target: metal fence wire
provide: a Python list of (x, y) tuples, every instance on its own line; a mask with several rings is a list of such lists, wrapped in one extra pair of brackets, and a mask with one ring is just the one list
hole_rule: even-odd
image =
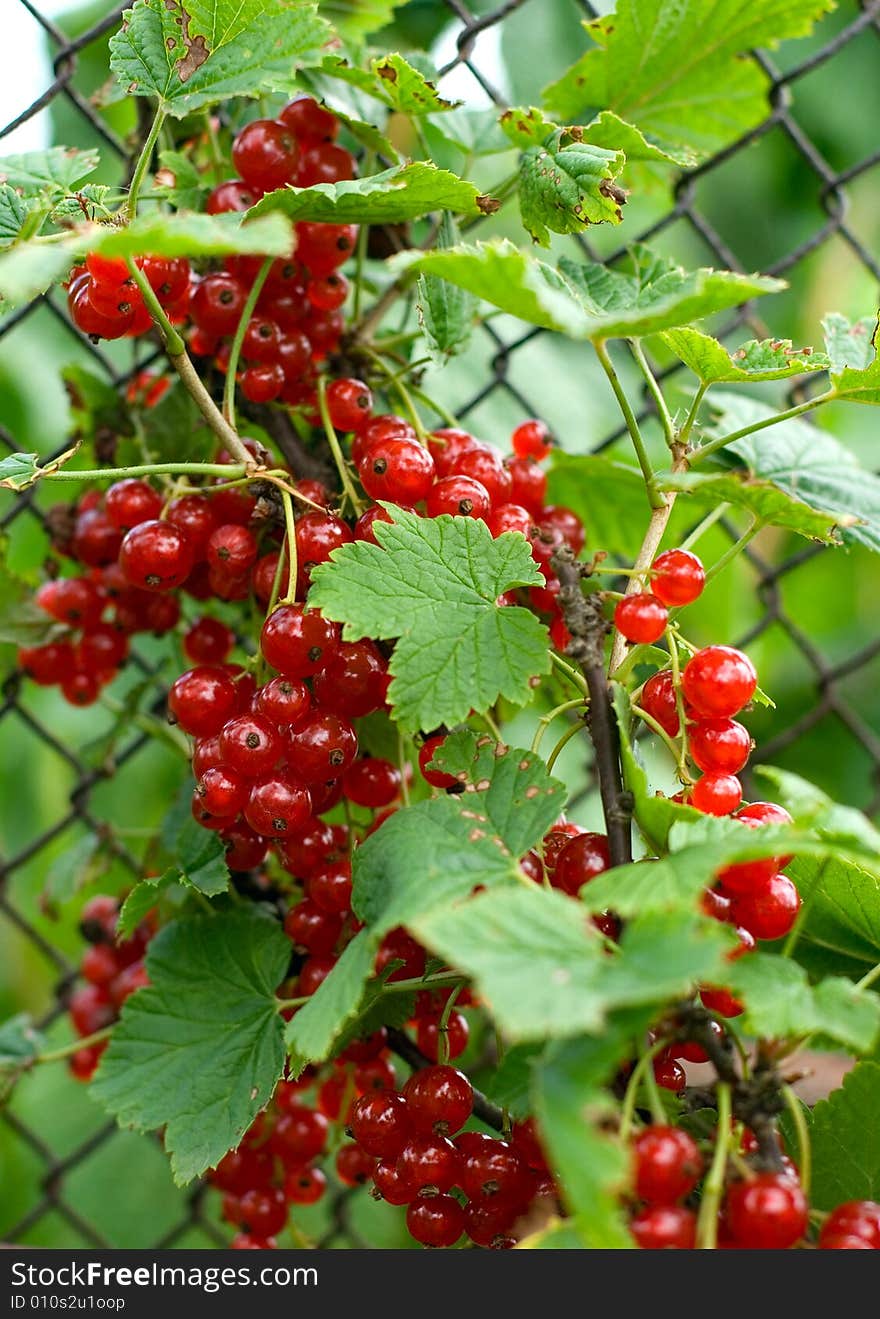
[[(700, 204), (716, 172), (747, 147), (758, 150), (771, 133), (782, 132), (814, 180), (814, 191), (797, 202), (817, 205), (821, 221), (798, 245), (780, 255), (765, 273), (792, 277), (816, 251), (835, 240), (843, 242), (871, 288), (880, 282), (880, 251), (869, 251), (850, 224), (849, 187), (873, 170), (880, 183), (880, 148), (858, 161), (835, 169), (799, 120), (792, 87), (823, 64), (834, 65), (851, 42), (880, 40), (880, 0), (841, 0), (844, 22), (829, 40), (783, 74), (764, 51), (751, 54), (770, 78), (769, 113), (755, 129), (679, 179), (670, 209), (639, 238), (651, 241), (677, 224), (691, 227), (711, 263), (739, 271), (745, 266), (713, 226)], [(139, 864), (92, 806), (92, 796), (107, 774), (130, 771), (150, 739), (135, 730), (115, 752), (112, 768), (91, 765), (74, 747), (65, 744), (32, 707), (28, 692), (14, 672), (1, 688), (0, 729), (15, 720), (63, 762), (74, 781), (65, 808), (48, 830), (31, 839), (14, 855), (0, 857), (0, 918), (11, 926), (11, 939), (39, 964), (53, 1006), (40, 1024), (47, 1027), (62, 1014), (77, 968), (34, 924), (13, 895), (13, 877), (74, 830), (98, 834), (136, 878)], [(793, 574), (809, 574), (824, 549), (814, 545), (776, 559), (751, 547), (746, 551), (762, 616), (736, 644), (748, 644), (770, 628), (780, 628), (809, 678), (813, 698), (801, 716), (775, 732), (756, 752), (757, 759), (770, 760), (831, 720), (842, 725), (851, 750), (868, 769), (873, 800), (862, 803), (872, 810), (880, 804), (880, 736), (862, 719), (857, 700), (844, 694), (844, 680), (860, 675), (865, 683), (869, 664), (880, 652), (880, 637), (839, 661), (824, 654), (785, 608), (782, 583)], [(47, 1241), (40, 1224), (62, 1220), (63, 1242), (96, 1247), (130, 1243), (110, 1240), (106, 1225), (97, 1226), (83, 1210), (71, 1183), (120, 1136), (114, 1124), (101, 1122), (86, 1139), (60, 1156), (46, 1141), (40, 1113), (14, 1102), (0, 1116), (26, 1151), (28, 1165), (34, 1167), (27, 1210), (16, 1222), (7, 1222), (0, 1193), (0, 1234), (9, 1242)], [(7, 135), (60, 99), (79, 122), (79, 135), (129, 164), (133, 144), (121, 141), (75, 83), (83, 53), (117, 26), (123, 7), (114, 5), (97, 24), (72, 40), (29, 0), (5, 0), (23, 7), (53, 52), (51, 83), (0, 132), (0, 154)], [(466, 70), (482, 94), (503, 107), (504, 99), (480, 61), (483, 37), (527, 6), (537, 24), (543, 0), (510, 0), (476, 16), (461, 0), (443, 0), (456, 27), (455, 54), (440, 75)], [(487, 337), (491, 370), (483, 390), (458, 404), (457, 415), (467, 417), (495, 391), (507, 391), (526, 415), (540, 415), (514, 376), (515, 356), (545, 331), (530, 330), (504, 337), (493, 320), (478, 331)], [(224, 1244), (226, 1239), (206, 1210), (203, 1186), (179, 1199), (179, 1216), (141, 1244), (155, 1246)], [(43, 307), (63, 326), (81, 354), (87, 349), (96, 368), (121, 390), (142, 363), (122, 373), (71, 325), (56, 290), (12, 315), (0, 327), (0, 338)], [(330, 1225), (321, 1243), (330, 1246), (362, 1244), (350, 1220), (349, 1192), (340, 1193), (331, 1207)], [(30, 491), (2, 514), (0, 530), (8, 531), (27, 519), (46, 520)], [(725, 328), (730, 335), (743, 328), (761, 338), (761, 325), (746, 304)], [(582, 17), (597, 17), (597, 11), (584, 0), (566, 0)], [(0, 425), (0, 452), (19, 449), (14, 437)], [(593, 446), (597, 453), (616, 443), (622, 432), (613, 432)], [(841, 72), (836, 94), (845, 100), (853, 94)], [(149, 677), (150, 663), (138, 657), (135, 661)], [(733, 540), (738, 533), (721, 523)]]

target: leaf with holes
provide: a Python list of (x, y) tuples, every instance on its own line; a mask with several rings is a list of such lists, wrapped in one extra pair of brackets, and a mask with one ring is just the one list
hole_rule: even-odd
[(590, 925), (580, 903), (568, 896), (537, 886), (484, 893), (458, 905), (429, 911), (412, 921), (410, 926), (420, 941), (454, 967), (473, 978), (480, 997), (505, 1036), (514, 1042), (538, 1041), (600, 1030), (616, 1008), (652, 1003), (686, 992), (694, 981), (712, 980), (722, 968), (724, 954), (731, 944), (728, 934), (716, 923), (694, 919), (688, 923), (678, 913), (630, 923), (624, 934), (619, 956), (608, 959), (601, 936)]
[(284, 1066), (283, 1025), (274, 993), (288, 970), (291, 945), (273, 919), (254, 908), (173, 921), (151, 941), (145, 961), (151, 984), (128, 998), (92, 1086), (92, 1094), (122, 1125), (145, 1131), (162, 1128), (176, 1183), (181, 1186), (216, 1165), (228, 1150), (236, 1147), (258, 1113), (268, 1102)]
[(110, 40), (111, 71), (126, 94), (155, 97), (162, 111), (179, 118), (229, 97), (241, 96), (258, 97), (269, 91), (293, 89), (298, 65), (317, 61), (331, 30), (311, 0), (275, 0), (268, 6), (261, 0), (137, 0), (123, 15), (122, 27)]
[(590, 224), (621, 222), (625, 192), (614, 183), (625, 163), (623, 152), (609, 150), (578, 139), (580, 134), (560, 129), (545, 146), (532, 146), (522, 154), (519, 177), (519, 203), (523, 224), (535, 242), (546, 247), (550, 245), (550, 231), (562, 234), (583, 232)]
[(496, 204), (481, 195), (476, 187), (451, 173), (426, 162), (413, 162), (362, 178), (331, 184), (319, 184), (309, 188), (284, 188), (267, 194), (249, 211), (248, 216), (265, 216), (269, 213), (281, 213), (291, 220), (338, 224), (359, 223), (369, 224), (400, 223), (436, 211), (447, 210), (466, 215), (478, 215), (496, 209)]
[(388, 666), (393, 678), (388, 695), (397, 722), (407, 730), (430, 729), (464, 719), (472, 708), (489, 709), (500, 695), (520, 705), (531, 697), (531, 678), (549, 670), (546, 630), (531, 613), (519, 607), (497, 605), (498, 597), (514, 587), (540, 583), (541, 579), (524, 537), (510, 533), (494, 539), (483, 521), (445, 515), (431, 520), (396, 509), (393, 524), (377, 523), (378, 546), (363, 541), (341, 547), (313, 573), (310, 604), (330, 619), (341, 622), (346, 640), (368, 637), (398, 641)]
[(814, 351), (811, 347), (795, 349), (790, 340), (750, 340), (731, 353), (716, 339), (696, 329), (686, 327), (664, 332), (661, 336), (663, 343), (705, 384), (780, 380), (827, 369), (832, 361), (826, 353)]
[(880, 1128), (875, 1120), (880, 1104), (880, 1064), (863, 1060), (845, 1077), (841, 1087), (814, 1105), (810, 1127), (813, 1167), (810, 1202), (818, 1209), (828, 1211), (849, 1200), (860, 1199), (880, 1200)]
[(546, 107), (563, 122), (576, 122), (604, 108), (637, 125), (648, 141), (670, 152), (689, 150), (704, 156), (733, 141), (768, 114), (769, 73), (748, 55), (756, 47), (774, 47), (780, 40), (809, 34), (815, 20), (832, 7), (831, 0), (764, 0), (760, 3), (737, 0), (682, 0), (672, 6), (663, 0), (619, 0), (615, 11), (583, 24), (594, 46), (543, 93)]
[(829, 977), (812, 986), (804, 970), (789, 958), (758, 952), (736, 960), (724, 973), (724, 984), (730, 986), (746, 1005), (743, 1027), (747, 1033), (762, 1038), (780, 1038), (822, 1034), (855, 1052), (869, 1052), (875, 1044), (880, 1026), (880, 997), (869, 991), (861, 991), (848, 980), (840, 977)]
[(333, 55), (325, 57), (317, 72), (328, 77), (339, 79), (350, 84), (389, 107), (392, 111), (412, 116), (420, 116), (451, 110), (459, 103), (450, 101), (438, 95), (435, 84), (399, 53), (391, 54), (370, 60), (368, 68), (359, 68), (340, 56)]
[[(845, 446), (829, 434), (799, 419), (788, 419), (734, 442), (725, 450), (740, 466), (732, 470), (745, 491), (750, 483), (770, 482), (804, 508), (802, 525), (819, 529), (811, 514), (836, 515), (838, 535), (846, 543), (857, 543), (880, 553), (880, 478), (861, 466)], [(721, 391), (711, 396), (717, 420), (709, 432), (712, 437), (728, 434), (776, 415), (772, 409), (752, 398)], [(800, 515), (795, 507), (791, 509), (792, 522)], [(730, 493), (737, 494), (734, 484)]]

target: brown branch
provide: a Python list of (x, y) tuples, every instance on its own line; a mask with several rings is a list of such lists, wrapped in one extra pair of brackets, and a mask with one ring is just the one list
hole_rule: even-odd
[[(416, 1071), (431, 1065), (431, 1060), (424, 1055), (404, 1031), (393, 1027), (388, 1027), (388, 1040), (390, 1049), (399, 1056)], [(473, 1113), (487, 1125), (500, 1132), (504, 1130), (504, 1116), (502, 1110), (474, 1087), (473, 1093), (474, 1097)]]
[(632, 802), (623, 785), (621, 768), (619, 733), (605, 669), (605, 637), (609, 628), (597, 596), (585, 596), (581, 587), (583, 569), (568, 546), (563, 546), (553, 555), (552, 565), (561, 583), (559, 604), (572, 639), (565, 652), (579, 664), (588, 685), (590, 700), (587, 722), (595, 754), (595, 760), (612, 865), (624, 865), (632, 860), (631, 824)]
[(283, 409), (262, 405), (248, 404), (241, 409), (247, 419), (262, 427), (274, 441), (294, 476), (300, 480), (316, 480), (332, 491), (338, 487), (338, 478), (334, 467), (319, 453), (311, 452), (301, 439), (288, 413)]

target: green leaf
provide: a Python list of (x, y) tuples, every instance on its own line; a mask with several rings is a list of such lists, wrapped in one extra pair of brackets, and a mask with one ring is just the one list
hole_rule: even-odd
[(602, 939), (587, 921), (580, 902), (554, 891), (535, 886), (480, 894), (455, 907), (430, 911), (410, 923), (418, 938), (450, 964), (472, 977), (491, 1015), (506, 1037), (515, 1042), (547, 1040), (601, 1029), (610, 1013), (619, 1007), (658, 1002), (674, 994), (686, 992), (694, 981), (714, 978), (730, 943), (724, 931), (706, 921), (684, 922), (679, 915), (633, 922), (624, 933), (619, 956), (608, 958)]
[(848, 979), (829, 977), (811, 986), (804, 969), (788, 958), (767, 953), (753, 953), (734, 962), (725, 972), (725, 980), (746, 1003), (746, 1013), (742, 1020), (745, 1031), (761, 1038), (781, 1038), (822, 1033), (855, 1052), (869, 1052), (874, 1045), (880, 1025), (880, 997), (869, 991), (859, 991)]
[(541, 109), (533, 107), (510, 107), (499, 116), (498, 123), (505, 136), (511, 144), (520, 150), (543, 146), (552, 135), (561, 131), (556, 123), (546, 117)]
[(155, 406), (143, 409), (139, 416), (139, 427), (146, 460), (150, 462), (210, 461), (216, 453), (216, 439), (191, 396), (181, 382), (174, 380)]
[(698, 157), (694, 151), (682, 144), (661, 146), (649, 140), (640, 129), (610, 110), (604, 110), (583, 128), (584, 140), (611, 150), (623, 151), (628, 165), (639, 162), (691, 167), (697, 163)]
[(400, 809), (356, 849), (353, 859), (353, 910), (369, 928), (359, 932), (310, 1001), (295, 1014), (287, 1035), (298, 1064), (327, 1058), (345, 1028), (363, 1012), (365, 984), (371, 974), (375, 953), (382, 936), (397, 925), (410, 923), (422, 913), (466, 897), (475, 886), (513, 885), (524, 882), (516, 859), (536, 843), (557, 816), (564, 787), (549, 776), (540, 759), (517, 748), (497, 754), (497, 745), (466, 731), (447, 737), (448, 767), (468, 779), (472, 789), (455, 796), (444, 795)]
[(181, 871), (182, 880), (208, 897), (227, 891), (229, 884), (229, 871), (226, 861), (225, 847), (217, 832), (204, 830), (190, 817), (184, 823), (177, 836), (175, 854), (175, 859)]
[(623, 1219), (621, 1196), (628, 1182), (629, 1160), (622, 1144), (608, 1130), (617, 1110), (610, 1094), (604, 1087), (631, 1048), (633, 1039), (647, 1022), (635, 1019), (637, 1014), (626, 1013), (610, 1025), (601, 1037), (587, 1037), (550, 1045), (542, 1063), (535, 1070), (533, 1090), (534, 1108), (549, 1158), (583, 1244), (592, 1249), (626, 1249), (634, 1246)]
[(321, 0), (321, 12), (332, 24), (344, 41), (349, 42), (360, 41), (385, 27), (393, 21), (395, 10), (403, 6), (408, 0)]
[(0, 183), (0, 248), (4, 248), (15, 242), (32, 209), (32, 204), (25, 203), (16, 191), (8, 185)]
[(658, 851), (665, 850), (670, 830), (676, 821), (696, 821), (700, 814), (689, 806), (675, 802), (664, 796), (659, 796), (651, 790), (645, 770), (639, 758), (631, 733), (632, 718), (630, 697), (622, 685), (614, 681), (611, 685), (613, 703), (618, 726), (624, 784), (633, 797), (633, 816), (645, 836)]
[(843, 515), (788, 493), (772, 480), (762, 480), (743, 470), (723, 472), (702, 470), (660, 474), (658, 484), (661, 489), (688, 496), (694, 495), (717, 504), (725, 502), (747, 509), (761, 522), (785, 528), (809, 539), (827, 544), (841, 544), (842, 530), (853, 522), (850, 515)]
[(880, 860), (880, 832), (861, 811), (836, 802), (815, 785), (795, 774), (769, 765), (755, 767), (755, 774), (771, 784), (775, 798), (789, 810), (798, 825), (816, 830), (819, 836), (838, 843), (842, 847), (857, 847)]
[(802, 898), (803, 906), (798, 928), (800, 943), (806, 941), (839, 960), (839, 969), (859, 974), (880, 963), (880, 877), (854, 862), (835, 857), (822, 858), (802, 857), (796, 859), (787, 870)]
[(269, 91), (294, 87), (297, 65), (316, 60), (331, 31), (310, 0), (275, 0), (268, 6), (261, 0), (185, 0), (136, 0), (131, 9), (124, 11), (122, 28), (110, 39), (111, 70), (127, 95), (154, 96), (163, 112), (181, 118), (200, 108), (234, 96), (257, 97)]
[[(831, 381), (836, 397), (851, 402), (873, 405), (880, 405), (880, 357), (877, 352), (877, 338), (879, 321), (875, 319), (873, 332), (861, 361), (857, 352), (864, 342), (861, 332), (864, 322), (858, 322), (844, 331), (838, 326), (832, 332), (836, 345), (842, 349), (842, 340), (846, 338), (847, 348), (843, 349), (844, 361), (837, 369), (832, 369)], [(855, 365), (846, 358), (854, 358), (860, 365)]]
[[(756, 481), (768, 481), (808, 508), (836, 515), (840, 538), (846, 543), (859, 543), (876, 552), (880, 551), (880, 478), (861, 466), (845, 446), (827, 433), (799, 419), (790, 419), (734, 442), (725, 452), (734, 455)], [(749, 397), (720, 391), (711, 398), (718, 419), (711, 435), (730, 433), (774, 415), (775, 410)]]
[(484, 1091), (491, 1100), (509, 1112), (514, 1119), (525, 1119), (531, 1111), (531, 1093), (534, 1066), (541, 1054), (541, 1048), (533, 1044), (519, 1044), (506, 1049), (498, 1067), (489, 1073), (483, 1084)]
[(45, 1049), (45, 1039), (35, 1027), (29, 1014), (22, 1013), (0, 1024), (0, 1104), (4, 1101), (19, 1077), (28, 1067), (36, 1056)]
[(810, 1202), (818, 1209), (828, 1211), (847, 1201), (855, 1199), (880, 1199), (880, 1130), (876, 1118), (880, 1102), (880, 1065), (864, 1060), (845, 1076), (841, 1087), (814, 1105), (810, 1130), (813, 1164)]
[(780, 40), (809, 34), (815, 20), (832, 7), (829, 0), (685, 0), (671, 6), (663, 0), (620, 0), (615, 11), (584, 24), (594, 46), (543, 93), (546, 107), (561, 120), (568, 123), (598, 109), (608, 109), (637, 125), (649, 141), (671, 151), (692, 150), (706, 156), (739, 137), (768, 114), (769, 73), (748, 55), (755, 47), (774, 47)]
[(105, 852), (105, 840), (90, 832), (71, 844), (52, 862), (47, 871), (40, 902), (51, 909), (70, 901), (79, 891), (107, 870), (108, 859)]
[(829, 355), (811, 348), (795, 349), (791, 340), (749, 340), (731, 353), (716, 339), (694, 328), (681, 328), (663, 333), (661, 337), (665, 345), (705, 384), (779, 380), (827, 369), (830, 364)]
[(159, 153), (161, 170), (156, 175), (155, 188), (176, 210), (198, 211), (202, 209), (209, 187), (190, 156), (182, 152), (171, 150), (164, 150)]
[(129, 938), (147, 915), (157, 904), (160, 895), (170, 887), (178, 878), (177, 870), (171, 869), (159, 876), (146, 876), (135, 885), (125, 899), (120, 910), (117, 922), (117, 932), (123, 938)]
[(690, 271), (640, 245), (634, 245), (622, 269), (611, 269), (597, 261), (583, 266), (563, 257), (559, 268), (580, 294), (593, 326), (587, 338), (638, 337), (684, 325), (739, 304), (753, 297), (782, 290), (786, 283), (770, 277), (703, 268)]
[(515, 586), (538, 584), (539, 576), (524, 537), (508, 533), (494, 540), (483, 521), (444, 516), (431, 520), (396, 509), (394, 524), (377, 524), (378, 546), (363, 541), (336, 549), (329, 563), (314, 570), (310, 603), (327, 617), (344, 624), (344, 636), (351, 641), (365, 636), (398, 641), (388, 666), (393, 678), (388, 694), (397, 722), (406, 730), (431, 729), (465, 719), (472, 708), (489, 709), (501, 695), (520, 705), (531, 697), (530, 678), (550, 669), (545, 629), (528, 610), (495, 604), (498, 597)]
[[(470, 341), (477, 303), (472, 295), (436, 276), (423, 274), (418, 281), (417, 312), (428, 352), (435, 364), (440, 365), (463, 350)], [(458, 239), (458, 228), (452, 216), (446, 212), (442, 218), (436, 246), (443, 250), (455, 245)]]
[(437, 150), (437, 145), (451, 147), (459, 151), (466, 157), (480, 157), (510, 151), (510, 143), (499, 125), (497, 111), (491, 108), (477, 109), (464, 106), (447, 110), (435, 117), (426, 116), (420, 124), (433, 158)]
[(825, 339), (825, 347), (835, 371), (839, 372), (846, 368), (860, 371), (870, 366), (875, 356), (875, 345), (874, 340), (877, 318), (873, 316), (867, 316), (855, 322), (838, 313), (829, 313), (822, 322)]
[(622, 152), (609, 150), (577, 139), (577, 135), (561, 129), (546, 146), (533, 146), (524, 152), (520, 163), (519, 198), (522, 222), (534, 241), (545, 247), (550, 246), (550, 231), (562, 234), (583, 232), (589, 225), (605, 222), (621, 223), (625, 194), (614, 182), (626, 162)]
[(279, 256), (288, 255), (294, 235), (290, 224), (282, 215), (271, 215), (243, 225), (241, 215), (165, 214), (155, 212), (139, 217), (124, 229), (88, 224), (50, 244), (36, 240), (17, 244), (0, 256), (0, 293), (5, 311), (33, 299), (67, 274), (74, 262), (91, 252), (99, 252), (107, 256), (126, 257), (149, 253), (157, 255), (194, 257), (252, 253)]
[(32, 482), (39, 469), (39, 455), (35, 454), (14, 452), (0, 460), (0, 488), (20, 491)]
[(425, 215), (433, 211), (448, 210), (476, 216), (496, 208), (496, 204), (481, 195), (476, 187), (451, 173), (426, 162), (413, 162), (358, 179), (304, 188), (289, 187), (268, 193), (247, 213), (250, 217), (280, 212), (293, 221), (308, 221), (337, 224), (360, 223), (371, 224), (398, 223)]
[(150, 943), (146, 961), (151, 984), (127, 1000), (91, 1089), (96, 1099), (124, 1125), (144, 1132), (162, 1127), (176, 1184), (183, 1185), (217, 1163), (228, 1150), (236, 1147), (256, 1115), (269, 1101), (284, 1064), (283, 1025), (274, 993), (287, 971), (291, 946), (275, 921), (254, 908), (171, 922)]
[(334, 55), (327, 56), (320, 65), (319, 73), (349, 83), (387, 106), (393, 111), (411, 116), (420, 116), (453, 109), (457, 103), (451, 102), (438, 95), (435, 84), (397, 52), (370, 60), (368, 70), (353, 66), (345, 58)]
[(95, 149), (83, 150), (71, 147), (55, 146), (47, 149), (0, 157), (0, 181), (8, 185), (24, 198), (45, 197), (49, 199), (64, 196), (98, 167), (100, 153)]

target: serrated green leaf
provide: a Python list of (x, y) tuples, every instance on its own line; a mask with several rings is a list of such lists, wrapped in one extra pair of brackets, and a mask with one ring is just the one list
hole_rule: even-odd
[(853, 846), (863, 849), (867, 855), (873, 853), (880, 864), (880, 832), (863, 812), (836, 802), (815, 785), (796, 774), (768, 765), (755, 767), (756, 776), (771, 783), (775, 798), (789, 810), (798, 825), (816, 830), (820, 836), (836, 842), (842, 847)]
[(529, 323), (580, 339), (589, 338), (590, 322), (575, 291), (554, 268), (538, 260), (505, 238), (472, 245), (460, 244), (450, 250), (420, 253), (406, 252), (388, 262), (397, 271), (409, 269), (442, 277), (498, 308)]
[(729, 941), (724, 931), (709, 922), (683, 921), (678, 914), (630, 924), (623, 937), (620, 955), (607, 957), (602, 939), (586, 919), (581, 903), (555, 891), (535, 886), (480, 894), (459, 905), (425, 913), (410, 924), (417, 937), (451, 965), (474, 978), (480, 997), (505, 1035), (514, 1042), (538, 1041), (600, 1030), (614, 1009), (653, 1002), (687, 991), (694, 981), (710, 979), (720, 970)]
[(869, 367), (874, 358), (874, 338), (877, 322), (877, 317), (867, 316), (855, 322), (838, 313), (831, 313), (822, 320), (826, 351), (836, 372), (848, 368), (858, 371)]
[(587, 338), (638, 337), (685, 325), (763, 294), (781, 291), (785, 286), (784, 281), (756, 274), (748, 275), (705, 268), (689, 271), (642, 245), (635, 245), (622, 268), (612, 269), (598, 262), (582, 265), (565, 258), (560, 261), (560, 269), (580, 295), (594, 327)]
[(623, 151), (627, 164), (640, 163), (672, 164), (684, 167), (691, 167), (697, 163), (698, 157), (690, 148), (682, 144), (661, 146), (649, 140), (640, 129), (610, 110), (604, 110), (586, 125), (583, 130), (584, 140), (609, 149)]
[[(851, 402), (873, 405), (880, 405), (880, 357), (877, 352), (877, 341), (879, 320), (875, 319), (873, 331), (868, 342), (868, 347), (858, 367), (848, 362), (831, 372), (831, 381), (836, 397)], [(856, 350), (862, 344), (861, 333), (862, 322), (857, 322), (855, 326), (848, 328), (848, 334), (839, 328), (834, 331), (835, 342), (839, 347), (846, 336), (849, 356), (857, 359)]]
[(845, 1076), (842, 1086), (814, 1105), (810, 1127), (813, 1167), (810, 1202), (818, 1209), (828, 1211), (849, 1200), (860, 1199), (880, 1200), (880, 1129), (876, 1117), (880, 1104), (880, 1065), (864, 1060)]
[(798, 928), (799, 936), (798, 949), (804, 940), (840, 960), (840, 969), (858, 974), (880, 963), (880, 877), (854, 862), (835, 857), (821, 858), (802, 857), (796, 859), (787, 871), (801, 895), (803, 906)]
[(274, 992), (288, 970), (291, 946), (276, 922), (255, 908), (171, 922), (151, 941), (146, 960), (151, 985), (128, 998), (92, 1086), (92, 1094), (123, 1125), (146, 1131), (163, 1127), (175, 1181), (181, 1186), (217, 1163), (229, 1149), (236, 1147), (255, 1117), (269, 1100), (284, 1065), (283, 1026)]
[[(469, 343), (472, 333), (477, 302), (471, 294), (434, 275), (421, 275), (417, 284), (417, 312), (428, 352), (435, 364), (441, 365), (451, 357), (461, 352)], [(455, 220), (448, 212), (442, 218), (436, 246), (442, 250), (455, 245), (459, 236)]]
[(547, 118), (540, 108), (532, 107), (515, 107), (505, 110), (498, 119), (498, 123), (505, 136), (511, 144), (520, 150), (543, 146), (547, 139), (560, 130), (558, 125), (552, 120)]
[(482, 1087), (484, 1091), (491, 1100), (510, 1113), (515, 1120), (527, 1118), (531, 1110), (531, 1092), (534, 1066), (543, 1052), (540, 1046), (533, 1044), (519, 1044), (506, 1049), (498, 1067), (489, 1073)]
[(617, 1109), (605, 1086), (646, 1023), (635, 1013), (624, 1013), (608, 1027), (601, 1037), (590, 1037), (551, 1044), (542, 1063), (536, 1067), (533, 1086), (534, 1108), (551, 1164), (583, 1244), (592, 1249), (626, 1249), (634, 1246), (624, 1222), (620, 1197), (628, 1181), (629, 1161), (622, 1144), (606, 1129)]
[[(843, 444), (827, 433), (799, 419), (788, 419), (733, 443), (723, 452), (733, 455), (751, 474), (750, 481), (768, 481), (808, 508), (836, 515), (840, 538), (847, 543), (858, 543), (880, 553), (880, 478), (861, 466)], [(774, 415), (774, 410), (750, 397), (719, 391), (710, 397), (718, 421), (710, 432), (713, 436), (731, 433)]]
[(215, 896), (228, 890), (229, 875), (224, 844), (216, 832), (204, 830), (190, 817), (184, 823), (177, 836), (175, 858), (181, 870), (183, 880), (206, 896)]
[(284, 256), (290, 252), (293, 240), (292, 226), (283, 215), (270, 215), (243, 225), (241, 215), (163, 214), (156, 212), (139, 217), (124, 229), (88, 224), (50, 244), (35, 240), (17, 244), (0, 256), (0, 295), (4, 311), (33, 299), (67, 274), (74, 263), (91, 251), (119, 258), (147, 253), (168, 256), (217, 256), (236, 253)]
[(857, 1052), (869, 1052), (875, 1042), (880, 1024), (880, 999), (872, 992), (859, 990), (847, 979), (831, 977), (810, 986), (806, 972), (791, 959), (767, 953), (753, 953), (734, 962), (725, 972), (725, 983), (729, 983), (747, 1007), (742, 1026), (749, 1033), (762, 1038), (782, 1038), (821, 1033)]
[(434, 83), (400, 54), (396, 52), (381, 57), (370, 59), (369, 68), (361, 68), (353, 65), (343, 57), (329, 54), (322, 62), (317, 73), (349, 83), (387, 106), (393, 111), (411, 116), (419, 116), (452, 110), (458, 104), (440, 96)]
[(363, 998), (365, 986), (372, 972), (375, 955), (375, 941), (368, 930), (361, 930), (346, 947), (330, 973), (308, 1003), (295, 1013), (286, 1028), (286, 1041), (296, 1069), (300, 1070), (311, 1061), (323, 1060), (332, 1054), (334, 1043), (345, 1028), (358, 1014)]
[(145, 876), (134, 886), (125, 899), (120, 909), (117, 924), (118, 935), (123, 938), (129, 938), (147, 915), (156, 905), (161, 894), (177, 881), (178, 873), (176, 869), (171, 869), (158, 876)]
[(427, 162), (412, 162), (361, 178), (332, 184), (319, 184), (309, 188), (284, 188), (267, 194), (248, 212), (249, 218), (279, 212), (291, 220), (339, 224), (358, 223), (373, 224), (398, 223), (425, 215), (433, 211), (448, 210), (467, 215), (477, 215), (494, 206), (475, 186)]
[(13, 188), (6, 184), (0, 184), (0, 248), (5, 248), (16, 241), (31, 210), (31, 206), (23, 200)]
[(768, 339), (761, 341), (749, 340), (731, 353), (715, 338), (691, 327), (663, 332), (661, 337), (665, 345), (705, 384), (779, 380), (827, 369), (831, 360), (825, 352), (815, 352), (812, 348), (794, 349), (791, 340)]
[(18, 1079), (37, 1055), (45, 1049), (45, 1041), (43, 1035), (36, 1029), (29, 1014), (22, 1013), (0, 1024), (0, 1104), (3, 1103)]
[(663, 0), (619, 0), (616, 11), (583, 24), (594, 46), (543, 93), (548, 111), (567, 123), (600, 109), (609, 109), (637, 125), (649, 140), (672, 152), (688, 148), (705, 156), (734, 140), (767, 115), (770, 74), (747, 54), (755, 47), (773, 47), (782, 39), (809, 34), (814, 21), (833, 6), (826, 0), (686, 0), (671, 6)]
[(395, 10), (401, 8), (409, 0), (321, 0), (321, 12), (333, 25), (336, 30), (346, 42), (357, 42), (380, 30), (392, 22)]
[(131, 9), (124, 11), (122, 28), (110, 40), (111, 70), (127, 95), (153, 96), (164, 112), (180, 118), (200, 108), (234, 96), (257, 97), (269, 91), (293, 88), (298, 65), (316, 60), (331, 31), (311, 0), (274, 0), (269, 7), (261, 0), (185, 0), (136, 0)]
[(161, 170), (156, 177), (155, 188), (175, 209), (193, 211), (201, 210), (209, 188), (190, 156), (182, 152), (171, 150), (163, 150), (159, 155)]
[(845, 515), (816, 506), (788, 493), (773, 481), (757, 479), (746, 471), (711, 472), (702, 470), (662, 474), (657, 481), (661, 489), (687, 496), (695, 495), (716, 505), (725, 502), (747, 509), (762, 523), (782, 527), (809, 539), (827, 544), (841, 544), (842, 530), (849, 525)]
[(563, 234), (582, 232), (591, 224), (621, 222), (625, 194), (614, 182), (624, 166), (625, 158), (622, 152), (609, 150), (578, 139), (566, 130), (560, 130), (546, 145), (529, 147), (521, 156), (519, 180), (519, 203), (523, 224), (535, 242), (546, 247), (550, 245), (550, 231)]
[(24, 197), (44, 197), (52, 198), (65, 195), (97, 168), (100, 156), (96, 149), (85, 150), (61, 146), (54, 146), (47, 149), (0, 157), (0, 182), (6, 183)]
[(336, 549), (330, 562), (315, 569), (309, 602), (327, 617), (343, 623), (346, 640), (368, 637), (398, 640), (388, 667), (393, 679), (388, 694), (397, 722), (406, 730), (431, 729), (465, 719), (472, 707), (489, 709), (500, 696), (522, 705), (531, 695), (530, 678), (550, 669), (545, 629), (530, 612), (515, 606), (497, 606), (496, 599), (511, 587), (538, 583), (539, 577), (524, 537), (510, 533), (494, 539), (483, 521), (445, 516), (430, 520), (396, 509), (393, 523), (378, 526), (376, 546), (363, 541)]

